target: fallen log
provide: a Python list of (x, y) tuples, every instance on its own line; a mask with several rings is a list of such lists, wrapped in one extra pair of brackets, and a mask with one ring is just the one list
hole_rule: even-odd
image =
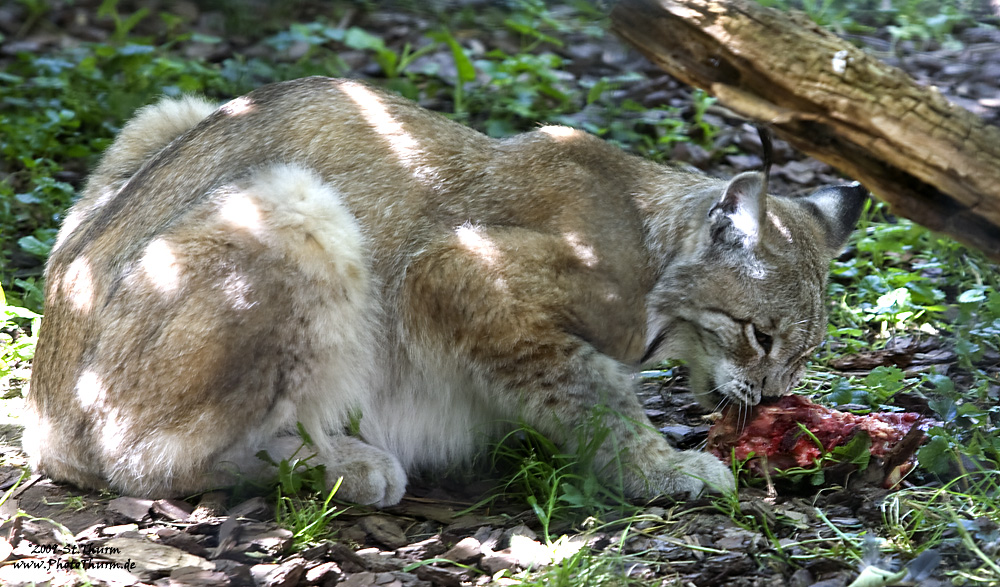
[(1000, 260), (1000, 130), (960, 107), (949, 103), (936, 89), (917, 85), (907, 74), (878, 60), (800, 15), (766, 8), (748, 0), (620, 0), (611, 13), (612, 29), (661, 68), (687, 84), (705, 89), (736, 113), (769, 125), (777, 134), (798, 149), (833, 166), (862, 183), (891, 206), (893, 212), (983, 251), (994, 260)]

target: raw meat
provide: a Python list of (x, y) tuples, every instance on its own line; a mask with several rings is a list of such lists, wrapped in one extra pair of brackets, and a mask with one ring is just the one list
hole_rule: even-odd
[[(917, 413), (874, 413), (863, 416), (831, 409), (814, 403), (804, 396), (789, 394), (772, 403), (754, 406), (748, 415), (744, 410), (734, 408), (727, 410), (709, 431), (707, 449), (728, 463), (734, 455), (739, 462), (754, 456), (748, 465), (752, 474), (796, 467), (811, 467), (820, 457), (836, 447), (844, 445), (862, 430), (871, 438), (870, 452), (873, 457), (886, 457), (923, 418)], [(887, 475), (897, 479), (912, 467), (912, 454), (922, 439), (915, 437), (903, 458), (891, 468), (906, 467), (901, 470), (887, 471)], [(804, 432), (798, 423), (803, 424), (815, 438)], [(913, 433), (924, 436), (918, 427)], [(925, 427), (930, 425), (930, 421), (924, 420)], [(823, 445), (818, 447), (816, 439)]]

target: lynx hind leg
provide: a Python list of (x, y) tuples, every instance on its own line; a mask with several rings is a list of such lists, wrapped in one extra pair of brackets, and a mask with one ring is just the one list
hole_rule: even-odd
[[(295, 165), (276, 165), (258, 172), (243, 184), (222, 187), (215, 212), (224, 225), (263, 246), (264, 250), (280, 252), (281, 261), (297, 271), (284, 270), (270, 274), (281, 279), (282, 303), (296, 308), (291, 337), (297, 341), (310, 341), (310, 347), (295, 357), (308, 375), (293, 398), (295, 407), (289, 415), (274, 413), (274, 421), (265, 424), (265, 430), (278, 432), (267, 444), (280, 443), (288, 449), (287, 431), (302, 423), (309, 432), (321, 462), (327, 466), (331, 484), (344, 475), (340, 496), (351, 501), (382, 504), (399, 502), (407, 480), (397, 460), (375, 448), (341, 436), (352, 410), (364, 407), (368, 388), (372, 385), (377, 307), (370, 274), (367, 244), (355, 218), (343, 204), (339, 194), (312, 171)], [(367, 462), (370, 467), (350, 466), (355, 462)]]
[(112, 486), (125, 493), (150, 495), (190, 493), (229, 483), (232, 465), (254, 464), (254, 454), (294, 430), (301, 421), (319, 447), (320, 457), (336, 454), (327, 435), (344, 429), (350, 411), (362, 404), (373, 364), (375, 306), (368, 266), (368, 251), (359, 227), (337, 193), (310, 170), (280, 164), (218, 189), (167, 231), (140, 245), (134, 269), (124, 278), (100, 322), (107, 328), (87, 368), (96, 400), (90, 407), (106, 407), (93, 428), (103, 431), (96, 441)]
[[(326, 469), (326, 484), (331, 488), (340, 483), (335, 497), (349, 502), (384, 507), (395, 505), (402, 499), (407, 483), (407, 475), (400, 461), (392, 454), (352, 437), (339, 435), (327, 437), (313, 447), (306, 446), (298, 435), (280, 435), (272, 438), (264, 447), (270, 459), (277, 462), (295, 457), (304, 458), (314, 455), (318, 460), (314, 464), (323, 464)], [(232, 461), (232, 468), (237, 473), (233, 481), (240, 476), (251, 479), (262, 479), (273, 478), (276, 472), (273, 465), (245, 452), (241, 461)]]
[(326, 459), (328, 484), (333, 485), (342, 477), (342, 481), (337, 496), (347, 501), (380, 507), (385, 507), (397, 504), (402, 499), (407, 483), (407, 475), (398, 458), (388, 452), (352, 437), (342, 436), (331, 439), (332, 454)]
[(321, 462), (326, 466), (328, 482), (331, 486), (343, 477), (337, 496), (348, 501), (382, 507), (396, 504), (401, 500), (407, 483), (406, 473), (396, 456), (357, 439), (339, 434), (348, 418), (346, 409), (365, 406), (375, 367), (374, 349), (377, 311), (367, 265), (367, 249), (356, 221), (339, 202), (339, 196), (312, 172), (295, 166), (277, 166), (257, 176), (250, 190), (231, 192), (219, 206), (224, 216), (255, 229), (267, 241), (275, 239), (296, 259), (298, 268), (319, 285), (313, 304), (322, 305), (331, 297), (343, 296), (344, 300), (355, 300), (350, 312), (319, 312), (313, 316), (312, 329), (335, 354), (323, 359), (324, 385), (314, 394), (301, 398), (297, 417), (311, 433)]

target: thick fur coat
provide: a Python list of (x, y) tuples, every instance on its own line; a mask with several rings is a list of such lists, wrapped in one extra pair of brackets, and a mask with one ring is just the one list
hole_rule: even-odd
[[(688, 360), (694, 389), (708, 407), (783, 394), (798, 380), (803, 363), (825, 333), (824, 288), (827, 267), (857, 219), (866, 192), (858, 186), (830, 187), (802, 199), (768, 196), (763, 174), (745, 173), (727, 182), (644, 161), (579, 130), (551, 126), (505, 140), (495, 140), (358, 81), (309, 78), (267, 86), (218, 108), (199, 99), (164, 100), (139, 112), (110, 148), (63, 225), (47, 268), (46, 305), (29, 397), (32, 416), (24, 441), (34, 466), (56, 479), (143, 496), (182, 495), (232, 483), (240, 475), (260, 476), (269, 467), (253, 455), (263, 449), (279, 460), (297, 448), (296, 423), (305, 425), (332, 482), (343, 476), (341, 498), (384, 506), (401, 500), (409, 472), (462, 462), (513, 422), (524, 421), (572, 449), (576, 431), (601, 406), (609, 436), (594, 465), (636, 497), (734, 487), (729, 469), (709, 454), (676, 451), (650, 426), (634, 393), (637, 366), (669, 356)], [(347, 434), (351, 416), (360, 418), (360, 434)]]

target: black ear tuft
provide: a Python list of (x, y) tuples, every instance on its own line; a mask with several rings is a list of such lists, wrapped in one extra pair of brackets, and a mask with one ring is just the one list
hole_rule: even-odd
[(772, 135), (769, 129), (761, 124), (756, 125), (762, 148), (762, 173), (765, 179), (765, 189), (770, 176), (773, 158), (773, 142)]
[(836, 256), (844, 245), (857, 223), (866, 202), (869, 198), (869, 191), (857, 182), (846, 185), (825, 187), (802, 199), (805, 204), (811, 208), (827, 229), (826, 240), (830, 256)]

